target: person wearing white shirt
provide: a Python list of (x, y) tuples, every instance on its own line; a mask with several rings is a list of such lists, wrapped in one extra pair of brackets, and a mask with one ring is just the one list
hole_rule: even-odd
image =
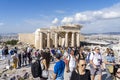
[(90, 65), (91, 76), (91, 80), (94, 80), (95, 76), (98, 75), (98, 80), (103, 80), (101, 79), (102, 75), (102, 66), (103, 68), (102, 63), (102, 57), (100, 51), (101, 50), (97, 47), (96, 46), (94, 50), (92, 54), (91, 52), (90, 58), (90, 62), (91, 66)]

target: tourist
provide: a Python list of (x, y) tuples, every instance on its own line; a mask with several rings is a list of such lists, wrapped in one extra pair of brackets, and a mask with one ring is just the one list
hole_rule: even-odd
[(79, 50), (79, 51), (76, 57), (79, 62), (79, 59), (85, 59), (85, 57), (84, 48), (82, 46)]
[(90, 55), (91, 53), (89, 47), (87, 50), (86, 48), (86, 53), (87, 57), (86, 55), (86, 61), (88, 65), (90, 62)]
[(96, 48), (95, 46), (94, 51), (95, 52), (91, 53), (90, 58), (90, 66), (91, 76), (91, 80), (94, 80), (95, 76), (98, 75), (98, 80), (103, 80), (101, 79), (102, 75), (102, 68), (103, 70), (102, 61), (102, 57), (100, 51), (100, 50), (97, 46)]
[(32, 60), (32, 54), (31, 56), (32, 52), (32, 48), (33, 47), (29, 46), (27, 48), (27, 54), (29, 65), (31, 64)]
[(50, 51), (51, 55), (51, 59), (54, 63), (54, 60), (55, 62), (54, 57), (56, 53), (54, 48), (51, 48)]
[(56, 53), (55, 57), (56, 61), (56, 63), (54, 67), (53, 79), (51, 80), (64, 80), (64, 73), (65, 65), (64, 61), (61, 60), (61, 55), (57, 53)]
[(0, 60), (3, 60), (2, 49), (2, 47), (0, 47)]
[(9, 67), (10, 65), (10, 56), (8, 50), (8, 46), (4, 46), (2, 50), (2, 54), (4, 55), (6, 60), (8, 64)]
[(18, 68), (21, 68), (22, 61), (21, 57), (22, 59), (22, 54), (21, 50), (18, 54)]
[(76, 67), (76, 59), (74, 55), (74, 50), (71, 50), (71, 52), (69, 56), (68, 55), (69, 64), (68, 62), (69, 65), (69, 69), (71, 73)]
[(80, 59), (78, 62), (77, 67), (72, 73), (70, 80), (91, 80), (90, 75), (90, 71), (84, 68), (86, 68), (86, 61), (84, 59)]
[(41, 62), (42, 66), (42, 71), (43, 69), (42, 73), (43, 75), (43, 70), (45, 72), (47, 72), (47, 73), (44, 73), (44, 75), (47, 75), (45, 76), (42, 75), (42, 76), (44, 80), (48, 79), (48, 67), (49, 69), (50, 63), (50, 52), (48, 51), (46, 52), (42, 52), (41, 54), (42, 58)]
[(115, 63), (115, 59), (114, 54), (112, 49), (107, 48), (106, 51), (106, 55), (104, 59), (104, 62), (106, 66), (106, 70), (107, 74), (106, 80), (107, 80), (112, 77), (111, 74), (113, 74), (114, 69), (113, 71)]
[(67, 59), (69, 55), (67, 49), (67, 47), (64, 52), (63, 58), (65, 63), (66, 68), (66, 72), (69, 72), (69, 60)]
[(23, 49), (22, 52), (22, 62), (23, 66), (26, 66), (27, 64), (27, 53), (25, 49)]
[(13, 56), (12, 54), (13, 64), (13, 68), (15, 68), (16, 70), (18, 61), (17, 55), (16, 52)]

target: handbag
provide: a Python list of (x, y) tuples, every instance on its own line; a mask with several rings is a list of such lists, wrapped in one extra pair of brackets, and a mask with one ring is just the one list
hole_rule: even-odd
[(44, 78), (48, 78), (48, 73), (49, 75), (48, 70), (43, 70), (42, 73), (42, 77)]
[(110, 66), (107, 66), (108, 71), (111, 73), (113, 73), (113, 69), (114, 69), (113, 65), (108, 65)]

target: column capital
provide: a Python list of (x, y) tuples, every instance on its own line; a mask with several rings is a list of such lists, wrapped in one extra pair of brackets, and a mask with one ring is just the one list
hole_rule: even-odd
[(47, 30), (47, 33), (50, 33), (50, 30)]

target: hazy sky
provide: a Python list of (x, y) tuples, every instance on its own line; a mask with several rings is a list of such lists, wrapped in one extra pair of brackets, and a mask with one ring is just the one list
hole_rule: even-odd
[(44, 27), (57, 26), (70, 23), (81, 24), (83, 25), (83, 27), (81, 31), (83, 33), (91, 33), (114, 32), (120, 32), (120, 0), (0, 0), (0, 33), (12, 33), (10, 32), (18, 33), (22, 32), (23, 33), (29, 32), (33, 32), (38, 28)]

